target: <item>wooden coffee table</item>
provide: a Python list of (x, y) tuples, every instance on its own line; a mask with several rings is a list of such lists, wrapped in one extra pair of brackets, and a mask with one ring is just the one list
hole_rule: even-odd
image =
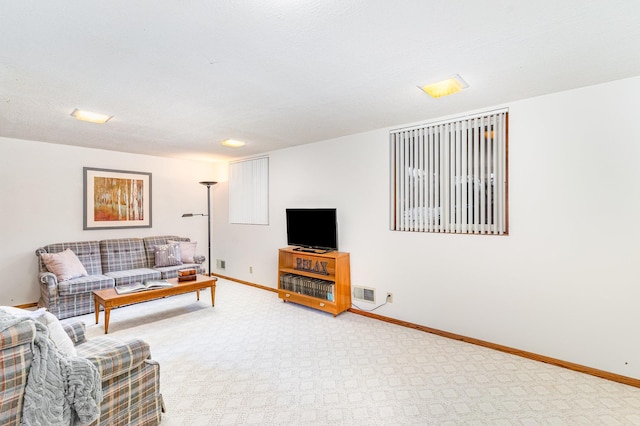
[(103, 306), (105, 314), (105, 334), (108, 334), (108, 329), (111, 309), (126, 305), (138, 303), (156, 299), (195, 291), (197, 295), (197, 300), (200, 300), (200, 290), (210, 288), (212, 306), (215, 306), (215, 289), (217, 278), (203, 275), (198, 275), (196, 280), (190, 281), (178, 282), (178, 278), (166, 279), (175, 286), (163, 288), (136, 292), (125, 294), (118, 294), (113, 288), (93, 291), (94, 297), (94, 304), (96, 323), (99, 324), (99, 307)]

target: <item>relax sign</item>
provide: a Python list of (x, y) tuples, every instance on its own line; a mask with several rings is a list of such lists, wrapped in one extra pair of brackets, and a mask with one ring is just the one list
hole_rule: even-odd
[(301, 258), (295, 258), (295, 269), (325, 275), (329, 275), (329, 272), (327, 270), (327, 266), (328, 262), (324, 262), (316, 260)]

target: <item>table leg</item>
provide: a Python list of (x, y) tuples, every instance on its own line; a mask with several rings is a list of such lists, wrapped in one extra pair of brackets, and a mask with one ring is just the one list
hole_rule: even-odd
[(215, 284), (214, 284), (210, 287), (211, 295), (212, 306), (215, 306)]
[(95, 319), (97, 325), (99, 322), (99, 304), (98, 299), (96, 295), (94, 295), (94, 301)]
[(200, 289), (196, 290), (197, 296), (197, 301), (201, 300), (200, 299), (200, 290), (198, 290)]
[(108, 330), (110, 315), (110, 311), (111, 309), (105, 306), (104, 305), (105, 317), (105, 334), (109, 333), (108, 332)]

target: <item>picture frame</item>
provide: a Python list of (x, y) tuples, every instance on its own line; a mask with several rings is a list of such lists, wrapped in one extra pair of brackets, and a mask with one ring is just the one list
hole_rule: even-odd
[(84, 191), (83, 202), (83, 230), (135, 228), (152, 228), (152, 173), (84, 167), (83, 171), (84, 181), (83, 187)]

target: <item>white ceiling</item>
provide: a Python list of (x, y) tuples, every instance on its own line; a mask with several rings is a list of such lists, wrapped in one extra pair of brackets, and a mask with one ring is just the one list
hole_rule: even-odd
[[(503, 0), (304, 0), (182, 0), (113, 0), (105, 2), (81, 0), (5, 0), (0, 3), (0, 136), (152, 155), (214, 161), (249, 156), (281, 148), (503, 104), (510, 101), (640, 75), (640, 2), (636, 0), (539, 0), (526, 2)], [(415, 86), (435, 81), (458, 73), (471, 85), (466, 91), (446, 98), (432, 99)], [(75, 107), (115, 115), (108, 124), (99, 125), (77, 121), (69, 115)], [(226, 138), (246, 140), (247, 146), (236, 150), (219, 145)]]

